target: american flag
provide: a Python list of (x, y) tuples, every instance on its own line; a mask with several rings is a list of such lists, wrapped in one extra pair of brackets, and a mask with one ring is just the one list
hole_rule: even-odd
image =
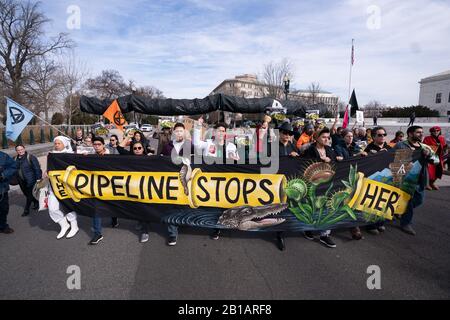
[(354, 45), (354, 41), (352, 38), (352, 49), (351, 60), (351, 64), (354, 65), (355, 60)]

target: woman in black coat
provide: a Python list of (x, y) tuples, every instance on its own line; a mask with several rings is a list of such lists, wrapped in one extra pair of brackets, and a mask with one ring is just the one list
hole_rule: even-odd
[(27, 216), (30, 212), (30, 207), (33, 202), (34, 205), (33, 209), (37, 209), (39, 204), (37, 200), (33, 197), (32, 192), (34, 186), (38, 180), (42, 179), (42, 171), (39, 162), (36, 157), (32, 155), (27, 153), (23, 145), (17, 145), (15, 149), (17, 153), (17, 156), (13, 158), (16, 162), (18, 170), (17, 175), (19, 185), (23, 193), (26, 197), (26, 204), (22, 216)]

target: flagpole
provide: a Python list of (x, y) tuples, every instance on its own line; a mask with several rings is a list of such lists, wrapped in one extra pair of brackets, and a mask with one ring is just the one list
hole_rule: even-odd
[[(50, 123), (33, 112), (26, 108), (20, 105), (19, 106), (23, 108), (33, 115), (35, 117), (39, 119), (50, 126), (51, 127), (55, 129), (64, 136), (68, 137), (71, 141), (76, 142), (75, 140), (70, 137), (65, 133), (61, 131)], [(4, 97), (7, 99), (7, 106), (8, 104), (8, 100), (9, 100), (17, 104), (14, 100), (8, 97)], [(25, 130), (25, 127), (24, 128)]]
[(47, 124), (51, 127), (57, 130), (57, 132), (61, 133), (64, 136), (68, 137), (68, 138), (72, 140), (70, 141), (77, 142), (72, 138), (70, 137), (65, 133), (61, 131), (50, 123), (45, 120), (39, 116), (33, 113), (35, 117), (36, 117), (42, 121)]
[(351, 95), (351, 91), (352, 75), (352, 71), (354, 55), (354, 39), (352, 39), (352, 50), (350, 62), (349, 80), (348, 97), (348, 101), (350, 101)]

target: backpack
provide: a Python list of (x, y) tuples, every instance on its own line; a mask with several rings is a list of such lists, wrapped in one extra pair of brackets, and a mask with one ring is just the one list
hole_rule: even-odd
[[(10, 178), (9, 183), (12, 187), (13, 186), (19, 185), (21, 179), (20, 174), (17, 172), (15, 175)], [(28, 152), (27, 154), (27, 159), (30, 166), (32, 167), (31, 155)], [(17, 157), (19, 156), (16, 156), (12, 159), (15, 161), (17, 161)]]

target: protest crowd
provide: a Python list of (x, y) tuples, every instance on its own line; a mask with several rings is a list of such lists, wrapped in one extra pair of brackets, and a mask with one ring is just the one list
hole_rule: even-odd
[[(120, 140), (118, 135), (110, 135), (107, 142), (103, 137), (90, 134), (84, 136), (82, 131), (78, 130), (75, 137), (59, 136), (55, 138), (52, 153), (71, 153), (92, 154), (104, 158), (113, 155), (124, 155), (142, 157), (149, 155), (170, 157), (174, 153), (181, 157), (188, 157), (194, 154), (231, 160), (237, 160), (246, 156), (239, 153), (237, 144), (245, 144), (247, 148), (257, 155), (263, 152), (270, 153), (271, 147), (275, 142), (279, 147), (279, 157), (290, 157), (328, 163), (335, 163), (344, 160), (367, 156), (373, 153), (386, 152), (390, 149), (402, 149), (421, 150), (425, 170), (405, 213), (400, 218), (401, 230), (410, 235), (416, 235), (412, 225), (414, 208), (423, 202), (424, 190), (437, 190), (436, 180), (441, 178), (444, 170), (448, 148), (439, 127), (432, 127), (427, 137), (422, 127), (415, 125), (409, 126), (406, 132), (397, 131), (393, 140), (388, 141), (386, 130), (380, 126), (369, 129), (362, 127), (345, 128), (337, 127), (338, 119), (329, 127), (313, 118), (300, 122), (286, 120), (273, 123), (271, 117), (266, 115), (253, 131), (248, 128), (240, 128), (230, 131), (226, 123), (216, 123), (210, 131), (202, 117), (195, 124), (192, 131), (186, 130), (184, 123), (177, 123), (170, 127), (165, 126), (151, 138), (158, 141), (158, 146), (153, 148), (144, 133), (138, 130), (128, 130)], [(36, 157), (28, 153), (24, 145), (16, 145), (17, 155), (13, 158), (0, 151), (0, 233), (9, 234), (15, 232), (7, 223), (9, 207), (8, 193), (11, 185), (18, 184), (25, 197), (23, 216), (28, 216), (32, 210), (38, 210), (39, 204), (33, 193), (34, 186), (48, 176), (42, 171)], [(49, 217), (61, 227), (56, 239), (75, 237), (79, 230), (76, 212), (67, 212), (60, 204), (50, 187), (48, 199)], [(383, 222), (378, 222), (363, 228), (355, 227), (348, 231), (354, 240), (362, 240), (364, 232), (376, 235), (382, 234), (386, 229)], [(321, 244), (331, 248), (336, 247), (329, 230), (323, 230), (318, 233), (308, 231), (304, 232), (304, 237), (309, 240), (314, 240), (317, 235)], [(95, 245), (103, 240), (101, 217), (93, 216), (92, 223), (94, 233), (89, 245)], [(143, 243), (149, 241), (150, 223), (139, 220), (137, 227), (140, 232), (139, 241)], [(178, 226), (168, 224), (168, 246), (176, 245), (178, 236)], [(277, 239), (280, 247), (284, 248), (283, 233), (277, 232)], [(111, 228), (119, 228), (119, 219), (111, 218)], [(211, 238), (217, 240), (220, 236), (220, 229), (214, 229)], [(191, 150), (191, 154), (187, 155), (185, 150)], [(279, 134), (275, 134), (274, 129), (278, 129)]]

